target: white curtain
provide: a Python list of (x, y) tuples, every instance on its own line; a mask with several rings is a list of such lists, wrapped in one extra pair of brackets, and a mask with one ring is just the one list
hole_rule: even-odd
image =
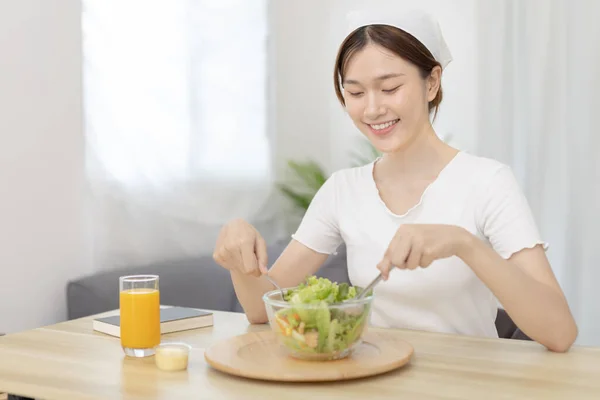
[(568, 298), (580, 329), (578, 344), (600, 345), (600, 247), (596, 241), (596, 232), (600, 222), (600, 135), (598, 120), (600, 109), (600, 0), (487, 0), (477, 2), (479, 77), (478, 144), (480, 153), (497, 158), (513, 166), (527, 195), (544, 238), (551, 244), (548, 254), (554, 270)]
[(107, 269), (174, 258), (211, 254), (218, 231), (227, 220), (234, 217), (246, 218), (257, 225), (269, 241), (278, 236), (277, 209), (274, 205), (272, 157), (274, 150), (268, 123), (268, 23), (267, 0), (83, 0), (83, 27), (85, 128), (90, 189), (90, 225), (94, 243), (94, 264), (96, 269)]

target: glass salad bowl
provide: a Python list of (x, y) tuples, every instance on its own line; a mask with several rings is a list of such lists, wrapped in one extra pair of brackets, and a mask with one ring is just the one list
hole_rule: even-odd
[(359, 300), (353, 300), (362, 289), (345, 284), (338, 284), (327, 279), (312, 276), (295, 288), (284, 289), (284, 299), (279, 290), (268, 291), (263, 297), (270, 325), (280, 343), (292, 357), (304, 360), (321, 361), (341, 359), (350, 355), (353, 349), (359, 344), (368, 324), (373, 297), (371, 293)]

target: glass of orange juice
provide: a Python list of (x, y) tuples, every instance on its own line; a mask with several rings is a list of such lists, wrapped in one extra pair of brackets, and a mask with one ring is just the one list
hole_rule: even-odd
[(122, 348), (127, 356), (136, 357), (145, 357), (154, 355), (156, 346), (160, 344), (160, 310), (159, 279), (158, 275), (134, 275), (132, 276), (124, 276), (119, 278), (120, 292), (120, 335)]

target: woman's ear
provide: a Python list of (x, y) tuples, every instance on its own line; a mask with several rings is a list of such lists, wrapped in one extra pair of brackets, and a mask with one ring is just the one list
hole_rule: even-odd
[(442, 70), (440, 66), (437, 66), (432, 69), (431, 73), (427, 79), (427, 98), (428, 102), (433, 101), (437, 95), (441, 84), (441, 78)]

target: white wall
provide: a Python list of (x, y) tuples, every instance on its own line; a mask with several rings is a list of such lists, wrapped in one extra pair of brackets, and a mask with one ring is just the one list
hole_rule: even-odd
[(450, 133), (454, 137), (453, 144), (465, 150), (475, 149), (476, 133), (476, 98), (477, 90), (476, 61), (475, 0), (351, 0), (310, 0), (300, 2), (274, 1), (273, 6), (276, 75), (275, 79), (277, 103), (276, 130), (278, 139), (279, 162), (278, 167), (280, 176), (284, 176), (282, 170), (285, 161), (289, 158), (301, 159), (310, 157), (318, 161), (329, 171), (349, 166), (351, 160), (348, 156), (358, 148), (357, 143), (360, 135), (338, 103), (334, 93), (332, 77), (333, 65), (340, 37), (344, 36), (344, 15), (353, 9), (365, 5), (386, 7), (391, 13), (400, 12), (405, 7), (419, 7), (432, 12), (438, 19), (455, 60), (446, 68), (443, 79), (444, 99), (435, 125), (440, 134)]
[(17, 0), (0, 2), (0, 128), (0, 275), (0, 331), (12, 332), (54, 322), (65, 318), (65, 284), (67, 280), (87, 271), (87, 264), (84, 258), (83, 179), (83, 150), (80, 73), (81, 69), (80, 30), (80, 6), (78, 1)]
[[(289, 181), (290, 175), (286, 162), (291, 159), (302, 161), (312, 158), (329, 171), (331, 166), (332, 152), (330, 145), (330, 115), (327, 109), (327, 98), (332, 94), (330, 66), (326, 47), (322, 40), (327, 37), (329, 10), (324, 0), (284, 1), (272, 0), (270, 4), (270, 48), (272, 52), (272, 73), (270, 77), (273, 97), (269, 106), (274, 116), (270, 121), (274, 126), (276, 152), (275, 173), (277, 181)], [(293, 213), (286, 199), (281, 199), (284, 210), (281, 217), (288, 233), (293, 232), (299, 222), (299, 215)]]
[(330, 134), (329, 120), (330, 116), (326, 108), (327, 100), (333, 90), (330, 82), (331, 68), (324, 40), (327, 36), (329, 11), (326, 1), (318, 0), (307, 0), (303, 1), (271, 1), (271, 33), (274, 74), (271, 79), (275, 92), (271, 112), (276, 114), (274, 122), (277, 142), (278, 162), (277, 167), (280, 173), (288, 158), (301, 159), (305, 157), (313, 158), (328, 166), (331, 155), (328, 138)]

